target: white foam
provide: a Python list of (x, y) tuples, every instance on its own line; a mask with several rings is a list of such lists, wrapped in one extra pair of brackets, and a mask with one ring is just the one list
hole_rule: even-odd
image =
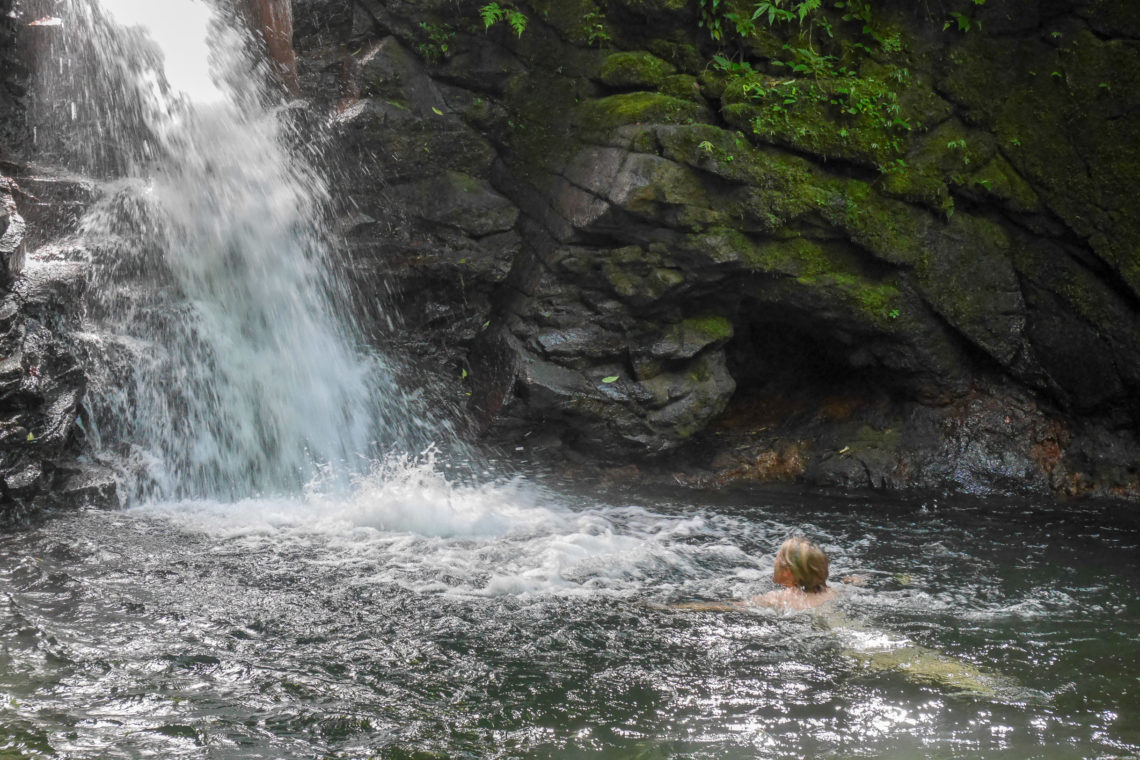
[(354, 572), (357, 583), (394, 583), (418, 592), (469, 595), (526, 595), (639, 594), (648, 589), (685, 589), (696, 595), (748, 594), (764, 576), (756, 569), (757, 560), (730, 543), (702, 514), (662, 515), (634, 506), (573, 505), (521, 480), (458, 484), (446, 477), (430, 451), (419, 457), (394, 457), (377, 465), (345, 491), (327, 490), (319, 480), (297, 497), (245, 499), (234, 503), (211, 501), (157, 502), (134, 508), (132, 514), (163, 517), (184, 529), (209, 534), (233, 549), (235, 543), (252, 551), (290, 551), (302, 556), (304, 562), (341, 566)]

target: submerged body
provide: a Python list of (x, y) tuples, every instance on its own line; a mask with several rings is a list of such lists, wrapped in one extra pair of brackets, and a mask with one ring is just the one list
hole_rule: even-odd
[[(941, 687), (955, 693), (982, 698), (996, 698), (1001, 687), (1014, 688), (1014, 684), (1009, 679), (936, 651), (864, 626), (832, 608), (823, 608), (811, 617), (813, 624), (835, 632), (844, 645), (843, 654), (862, 667), (878, 672), (898, 672), (912, 682)], [(782, 587), (746, 600), (727, 602), (697, 602), (675, 605), (675, 609), (702, 611), (725, 611), (764, 607), (782, 611), (800, 611), (817, 609), (840, 596), (826, 584), (830, 561), (820, 548), (802, 538), (792, 538), (782, 544), (774, 560), (773, 581)]]
[(670, 605), (672, 609), (696, 611), (727, 611), (758, 607), (764, 607), (791, 611), (815, 608), (835, 598), (836, 593), (826, 585), (829, 568), (827, 556), (818, 547), (802, 538), (793, 538), (784, 542), (778, 550), (775, 558), (772, 578), (781, 588), (744, 600), (729, 601), (689, 602)]
[(837, 595), (835, 590), (827, 588), (817, 591), (806, 591), (801, 588), (793, 587), (786, 587), (759, 595), (741, 605), (746, 606), (770, 607), (775, 609), (793, 611), (810, 609), (815, 608), (835, 599)]

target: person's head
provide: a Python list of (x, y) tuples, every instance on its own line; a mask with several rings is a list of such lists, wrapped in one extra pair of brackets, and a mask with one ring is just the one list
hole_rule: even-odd
[(802, 538), (792, 538), (782, 544), (777, 553), (774, 566), (773, 579), (778, 584), (811, 592), (824, 590), (829, 571), (829, 562), (825, 553), (817, 546)]

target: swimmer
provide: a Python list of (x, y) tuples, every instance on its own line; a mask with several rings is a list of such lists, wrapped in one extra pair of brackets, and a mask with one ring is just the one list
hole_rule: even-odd
[[(984, 670), (970, 663), (861, 624), (832, 607), (812, 614), (812, 624), (833, 631), (844, 645), (842, 651), (855, 662), (871, 671), (900, 673), (912, 682), (938, 686), (954, 693), (983, 698), (994, 698), (1004, 694), (1023, 693), (1011, 679)], [(704, 611), (728, 611), (767, 606), (782, 611), (799, 611), (820, 607), (838, 595), (828, 587), (829, 561), (825, 553), (813, 543), (799, 537), (786, 540), (777, 551), (773, 571), (773, 581), (782, 587), (745, 601), (717, 602), (694, 602), (670, 605), (669, 609)], [(865, 579), (860, 576), (848, 576), (842, 582), (862, 585)]]
[(799, 537), (786, 540), (780, 547), (776, 555), (772, 580), (783, 588), (753, 598), (749, 604), (788, 610), (801, 610), (817, 607), (833, 599), (836, 593), (827, 586), (829, 563), (827, 556), (819, 547), (805, 539)]
[(829, 561), (826, 555), (819, 547), (805, 539), (796, 537), (785, 541), (776, 553), (772, 580), (782, 588), (757, 596), (747, 601), (721, 602), (695, 602), (672, 605), (673, 609), (704, 611), (724, 611), (759, 606), (783, 610), (803, 610), (817, 607), (833, 599), (836, 594), (827, 585), (829, 570)]

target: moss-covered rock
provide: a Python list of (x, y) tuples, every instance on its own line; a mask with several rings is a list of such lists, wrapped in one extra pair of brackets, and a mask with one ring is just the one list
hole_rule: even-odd
[(659, 88), (663, 85), (667, 77), (675, 73), (675, 67), (647, 52), (634, 51), (615, 53), (607, 57), (602, 65), (600, 76), (601, 80), (606, 86), (616, 89), (641, 90), (651, 90)]
[(923, 260), (927, 251), (926, 239), (935, 234), (932, 229), (936, 223), (930, 215), (907, 204), (886, 198), (875, 192), (870, 184), (857, 180), (836, 180), (829, 184), (829, 192), (820, 205), (820, 215), (843, 231), (852, 241), (877, 257), (892, 264), (914, 266)]
[(724, 316), (717, 314), (706, 314), (686, 319), (667, 327), (656, 337), (647, 342), (645, 353), (654, 359), (682, 360), (689, 359), (710, 346), (721, 346), (733, 336), (733, 328), (731, 322)]
[(586, 132), (608, 132), (621, 125), (641, 123), (646, 124), (687, 124), (712, 121), (712, 117), (707, 109), (693, 102), (658, 93), (646, 92), (635, 92), (615, 95), (588, 101), (578, 108), (577, 121)]
[(752, 72), (727, 79), (721, 98), (723, 116), (730, 125), (750, 135), (756, 140), (792, 148), (828, 159), (839, 159), (860, 163), (872, 168), (885, 168), (903, 155), (910, 130), (909, 115), (902, 112), (895, 87), (878, 79), (852, 76), (782, 79)]
[(1009, 240), (1001, 227), (987, 220), (956, 215), (950, 223), (926, 240), (929, 252), (918, 268), (918, 284), (927, 300), (947, 321), (979, 347), (991, 354), (1000, 365), (1009, 367), (1024, 348), (1025, 309), (1019, 279), (1010, 261)]
[[(796, 451), (797, 474), (833, 483), (999, 489), (1016, 480), (1074, 490), (1068, 459), (1058, 451), (1035, 459), (1040, 436), (1064, 446), (1052, 423), (1069, 415), (1101, 415), (1123, 430), (1140, 419), (1140, 329), (1134, 311), (1140, 292), (1139, 128), (1140, 52), (1130, 34), (1132, 11), (1117, 0), (1040, 7), (1012, 0), (963, 5), (971, 31), (942, 30), (944, 20), (899, 2), (818, 8), (803, 23), (751, 18), (755, 2), (724, 0), (718, 27), (709, 6), (681, 0), (518, 0), (532, 22), (521, 39), (500, 28), (483, 35), (460, 34), (450, 59), (432, 64), (432, 81), (392, 57), (364, 65), (368, 107), (357, 125), (362, 143), (391, 157), (397, 183), (429, 183), (429, 153), (518, 206), (520, 241), (509, 282), (496, 296), (497, 321), (478, 339), (490, 356), (501, 350), (515, 375), (493, 389), (520, 429), (542, 418), (571, 446), (608, 452), (671, 450), (707, 422), (737, 380), (749, 396), (775, 390), (796, 395), (799, 412), (783, 411), (762, 451)], [(861, 408), (842, 422), (802, 411), (832, 408), (833, 382)], [(390, 5), (396, 36), (416, 25), (393, 20), (413, 5), (439, 22), (444, 0)]]
[(690, 100), (703, 106), (708, 106), (702, 95), (701, 89), (696, 77), (686, 74), (677, 74), (666, 77), (660, 86), (660, 90), (664, 95), (684, 100)]
[[(1037, 191), (1051, 211), (1078, 235), (1088, 239), (1093, 252), (1117, 272), (1134, 294), (1140, 294), (1140, 219), (1140, 199), (1132, 190), (1140, 173), (1140, 123), (1120, 116), (1137, 105), (1135, 93), (1140, 92), (1140, 48), (1123, 40), (1102, 40), (1090, 32), (1076, 30), (1045, 41), (1028, 40), (1011, 46), (1007, 41), (978, 36), (950, 54), (941, 87), (967, 108), (968, 117), (995, 134), (1006, 159)], [(1071, 124), (1088, 124), (1095, 121), (1096, 128), (1071, 128)]]

